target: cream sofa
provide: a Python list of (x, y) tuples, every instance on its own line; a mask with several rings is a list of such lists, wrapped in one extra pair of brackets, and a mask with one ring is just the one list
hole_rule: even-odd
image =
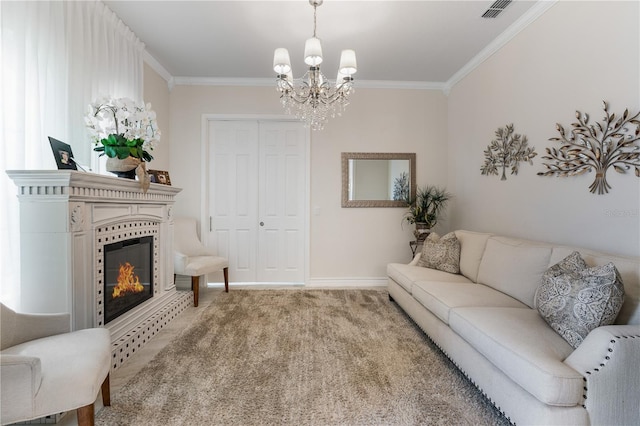
[[(460, 230), (454, 232), (461, 245), (460, 275), (418, 266), (419, 253), (410, 264), (391, 263), (387, 268), (389, 297), (399, 305), (455, 364), (512, 422), (517, 424), (598, 425), (640, 425), (640, 259), (617, 256), (569, 247)], [(535, 307), (535, 293), (547, 268), (561, 261), (576, 249), (590, 266), (602, 265), (612, 261), (620, 272), (625, 288), (625, 301), (614, 325), (600, 327), (592, 331), (575, 350), (543, 320)]]

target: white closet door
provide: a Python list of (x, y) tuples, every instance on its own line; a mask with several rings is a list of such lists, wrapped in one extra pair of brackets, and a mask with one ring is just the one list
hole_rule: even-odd
[(258, 224), (258, 162), (259, 130), (257, 122), (231, 121), (212, 121), (209, 126), (210, 148), (209, 174), (210, 178), (209, 184), (210, 202), (209, 210), (210, 220), (209, 246), (215, 247), (219, 255), (227, 257), (230, 263), (229, 270), (230, 280), (236, 282), (256, 282), (256, 259), (257, 253), (255, 249)]
[(291, 122), (261, 122), (260, 127), (259, 202), (259, 215), (260, 225), (258, 233), (258, 282), (304, 282), (305, 206), (306, 148), (305, 128), (299, 123)]
[(306, 207), (306, 155), (308, 141), (304, 127), (300, 123), (271, 121), (211, 121), (209, 126), (210, 178), (209, 182), (211, 227), (209, 244), (217, 248), (218, 252), (228, 257), (230, 264), (230, 281), (235, 282), (303, 283), (304, 279)]

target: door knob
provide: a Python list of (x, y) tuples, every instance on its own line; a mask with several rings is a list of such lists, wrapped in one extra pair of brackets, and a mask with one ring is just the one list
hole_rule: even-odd
[(260, 226), (264, 226), (264, 222), (261, 221), (260, 224)]

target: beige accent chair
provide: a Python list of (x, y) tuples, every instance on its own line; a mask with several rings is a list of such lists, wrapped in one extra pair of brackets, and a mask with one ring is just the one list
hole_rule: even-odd
[(174, 274), (181, 275), (191, 276), (191, 283), (194, 296), (194, 306), (198, 307), (199, 287), (199, 276), (219, 271), (223, 271), (225, 284), (225, 292), (229, 292), (228, 281), (228, 259), (216, 255), (214, 251), (204, 246), (197, 235), (196, 219), (182, 217), (174, 219), (174, 249), (175, 253), (174, 262)]
[(28, 314), (18, 313), (0, 303), (0, 374), (1, 408), (0, 419), (2, 425), (30, 420), (77, 409), (78, 425), (83, 426), (94, 424), (94, 403), (101, 390), (103, 405), (110, 406), (109, 378), (111, 351), (111, 339), (109, 330), (102, 328), (93, 328), (70, 332), (70, 314)]

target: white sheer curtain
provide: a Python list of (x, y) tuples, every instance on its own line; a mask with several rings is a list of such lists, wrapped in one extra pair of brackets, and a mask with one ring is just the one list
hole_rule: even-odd
[(0, 1), (0, 168), (0, 287), (0, 301), (19, 309), (20, 287), (19, 211), (15, 186), (4, 170), (19, 169), (56, 169), (47, 137), (52, 136), (70, 144), (79, 163), (99, 168), (84, 126), (84, 115), (88, 104), (99, 95), (125, 96), (141, 101), (143, 86), (143, 54), (144, 46), (117, 16), (100, 2), (67, 1), (63, 2), (10, 2)]
[(100, 2), (66, 2), (67, 6), (67, 40), (69, 63), (69, 98), (80, 101), (70, 103), (69, 108), (70, 125), (69, 130), (69, 141), (80, 141), (76, 144), (71, 143), (75, 155), (82, 164), (91, 165), (94, 171), (101, 172), (100, 165), (96, 163), (97, 156), (93, 155), (84, 124), (84, 117), (89, 103), (100, 95), (131, 98), (137, 101), (143, 101), (143, 55), (144, 45), (113, 12)]

